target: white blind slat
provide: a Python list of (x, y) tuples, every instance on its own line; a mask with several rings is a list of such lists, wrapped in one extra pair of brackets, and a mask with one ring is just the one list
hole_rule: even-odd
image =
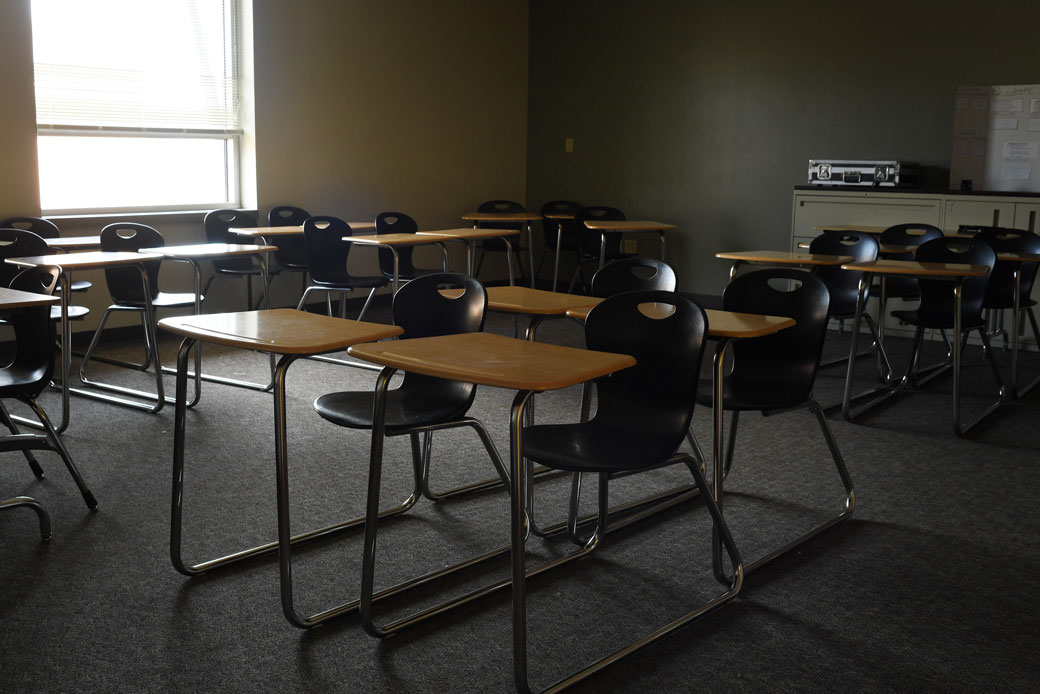
[(78, 126), (237, 131), (240, 127), (234, 12), (236, 0), (164, 0), (160, 2), (129, 0), (33, 0), (34, 56), (37, 120), (41, 127)]

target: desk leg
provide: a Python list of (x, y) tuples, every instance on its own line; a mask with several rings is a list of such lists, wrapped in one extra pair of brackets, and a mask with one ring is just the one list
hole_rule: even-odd
[(601, 240), (600, 247), (599, 262), (598, 269), (602, 269), (605, 264), (605, 250), (607, 235), (607, 231), (601, 231)]
[(531, 395), (532, 391), (520, 391), (515, 396), (512, 407), (510, 421), (510, 445), (512, 490), (510, 508), (512, 615), (514, 682), (517, 692), (529, 692), (527, 671), (526, 578), (526, 553), (527, 519), (525, 508), (526, 490), (528, 485), (527, 468), (522, 449), (522, 434), (525, 406)]
[(563, 224), (562, 221), (558, 223), (557, 228), (556, 249), (554, 259), (554, 266), (552, 292), (556, 292), (558, 287), (558, 269), (562, 242), (563, 228)]
[(513, 267), (513, 251), (512, 246), (507, 237), (502, 237), (502, 240), (506, 247), (508, 271), (509, 283), (510, 287), (515, 285), (515, 279)]
[[(723, 511), (724, 451), (723, 445), (724, 429), (724, 393), (725, 359), (731, 340), (723, 338), (719, 341), (713, 356), (713, 436), (712, 451), (713, 467), (712, 490), (715, 502), (720, 512)], [(713, 567), (717, 580), (725, 584), (730, 581), (722, 565), (722, 538), (717, 529), (713, 527), (712, 546)]]
[(535, 288), (536, 285), (535, 280), (535, 270), (533, 256), (534, 251), (533, 246), (532, 226), (530, 220), (526, 224), (528, 249), (528, 256), (531, 281), (530, 282), (531, 288)]

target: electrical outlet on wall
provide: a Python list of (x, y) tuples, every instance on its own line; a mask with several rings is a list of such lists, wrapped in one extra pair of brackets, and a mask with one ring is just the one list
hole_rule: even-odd
[(630, 254), (638, 253), (638, 244), (637, 240), (631, 239), (623, 239), (621, 247), (622, 252), (627, 254), (632, 253)]

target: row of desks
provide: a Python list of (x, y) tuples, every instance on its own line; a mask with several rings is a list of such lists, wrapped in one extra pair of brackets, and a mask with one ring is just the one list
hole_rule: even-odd
[[(274, 382), (276, 493), (279, 528), (277, 541), (192, 565), (184, 560), (181, 550), (182, 493), (175, 488), (171, 540), (171, 561), (180, 572), (190, 575), (277, 550), (279, 556), (282, 608), (289, 622), (306, 629), (358, 608), (359, 600), (350, 600), (307, 617), (297, 612), (292, 586), (292, 546), (356, 524), (359, 519), (316, 531), (290, 535), (288, 456), (286, 441), (285, 385), (287, 368), (300, 357), (347, 349), (352, 356), (383, 367), (518, 391), (511, 414), (511, 455), (514, 528), (522, 523), (524, 493), (519, 488), (523, 459), (516, 444), (530, 404), (529, 394), (565, 388), (601, 377), (634, 364), (633, 357), (535, 342), (531, 331), (525, 340), (484, 333), (472, 333), (403, 340), (377, 341), (402, 333), (398, 327), (334, 318), (286, 309), (164, 318), (159, 327), (185, 338), (178, 353), (174, 459), (174, 485), (184, 478), (188, 361), (191, 350), (201, 341), (274, 354), (278, 361)], [(549, 292), (523, 287), (493, 287), (488, 289), (488, 308), (537, 317), (558, 316), (584, 317), (599, 300), (589, 297)], [(716, 362), (722, 364), (730, 341), (768, 335), (795, 324), (792, 318), (708, 311), (708, 335), (717, 341)], [(373, 470), (382, 454), (381, 431), (373, 429)], [(720, 402), (725, 371), (718, 368), (714, 388), (715, 402)], [(715, 407), (715, 427), (722, 429), (722, 409)], [(368, 521), (379, 509), (370, 495)], [(712, 452), (721, 459), (721, 434)], [(386, 371), (377, 383), (387, 384)]]
[[(741, 264), (787, 265), (813, 268), (825, 266), (837, 266), (844, 270), (862, 272), (859, 288), (857, 307), (851, 333), (852, 339), (842, 406), (843, 415), (849, 422), (872, 405), (862, 409), (856, 414), (852, 409), (852, 402), (866, 396), (880, 393), (874, 404), (909, 386), (909, 372), (902, 379), (895, 379), (865, 393), (854, 395), (852, 389), (860, 326), (873, 276), (879, 276), (883, 284), (887, 276), (947, 278), (953, 282), (955, 298), (955, 317), (953, 348), (953, 429), (959, 436), (978, 423), (996, 407), (987, 410), (967, 426), (961, 425), (960, 406), (960, 374), (962, 345), (961, 334), (961, 299), (963, 283), (967, 278), (985, 276), (989, 270), (986, 266), (964, 264), (920, 262), (880, 258), (872, 262), (854, 262), (853, 257), (781, 251), (718, 252), (715, 257), (732, 261), (730, 276), (732, 280)], [(1018, 381), (1020, 307), (1022, 299), (1019, 281), (1020, 273), (1016, 272), (1015, 302), (1012, 334), (1011, 394), (1018, 398), (1036, 385), (1036, 381), (1025, 387), (1020, 386)], [(1040, 256), (1001, 253), (997, 260), (1019, 264), (1040, 261)], [(1004, 401), (1005, 391), (1002, 387), (998, 396), (998, 405)], [(877, 346), (887, 364), (883, 341)], [(905, 248), (899, 247), (888, 252), (906, 252)]]

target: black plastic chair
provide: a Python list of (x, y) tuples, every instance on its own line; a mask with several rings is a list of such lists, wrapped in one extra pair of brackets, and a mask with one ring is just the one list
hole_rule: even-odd
[[(206, 213), (204, 220), (204, 228), (207, 241), (211, 243), (242, 244), (246, 237), (227, 231), (231, 228), (252, 228), (258, 226), (254, 215), (240, 210), (220, 209)], [(262, 277), (262, 271), (251, 257), (233, 257), (211, 261), (216, 274), (210, 276), (203, 290), (204, 295), (208, 294), (210, 284), (218, 277), (245, 278), (247, 286), (247, 307), (250, 311), (259, 306), (268, 288), (264, 287), (257, 305), (253, 304), (252, 278), (255, 276)], [(272, 263), (268, 270), (268, 278), (278, 274), (279, 268)]]
[(347, 294), (355, 289), (370, 289), (369, 293), (357, 320), (363, 318), (377, 289), (388, 285), (388, 280), (382, 276), (354, 276), (347, 271), (347, 263), (352, 244), (341, 239), (346, 236), (352, 236), (352, 231), (348, 223), (336, 217), (326, 216), (314, 216), (304, 221), (304, 235), (310, 271), (310, 283), (306, 288), (296, 308), (302, 310), (311, 291), (322, 291), (326, 293), (327, 313), (332, 316), (331, 296), (334, 291), (340, 295), (339, 312), (341, 317), (345, 317)]
[[(814, 274), (825, 282), (830, 296), (829, 309), (829, 319), (839, 320), (839, 327), (844, 327), (844, 320), (854, 320), (858, 301), (859, 285), (864, 272), (844, 270), (837, 266), (821, 266), (816, 269)], [(810, 253), (853, 257), (855, 262), (873, 262), (877, 259), (879, 245), (875, 235), (853, 231), (826, 231), (811, 241), (809, 249)], [(880, 340), (876, 325), (869, 313), (864, 312), (863, 317), (875, 342), (879, 344)], [(848, 363), (848, 357), (843, 357), (820, 363), (820, 367), (824, 367)], [(856, 358), (872, 354), (872, 348), (858, 354)], [(890, 373), (890, 364), (883, 367)]]
[[(0, 228), (0, 286), (10, 286), (12, 281), (23, 269), (18, 266), (5, 262), (7, 258), (28, 257), (52, 254), (52, 250), (43, 238), (33, 232), (15, 228)], [(89, 312), (88, 307), (77, 305), (68, 305), (68, 316), (70, 320), (82, 320)], [(52, 319), (60, 322), (61, 314), (60, 306), (51, 306), (50, 311)], [(74, 289), (78, 283), (72, 282)]]
[[(507, 481), (505, 469), (486, 429), (480, 421), (466, 415), (476, 393), (476, 385), (410, 373), (406, 373), (400, 386), (387, 392), (386, 409), (386, 436), (409, 435), (411, 439), (414, 470), (417, 483), (428, 498), (439, 498), (429, 488), (428, 480), (432, 445), (432, 431), (469, 425), (477, 431), (501, 479)], [(403, 339), (482, 331), (488, 301), (483, 286), (473, 278), (453, 273), (440, 273), (417, 278), (400, 288), (392, 301), (393, 323), (404, 329)], [(329, 393), (318, 398), (313, 405), (321, 417), (335, 424), (354, 429), (372, 429), (374, 394), (372, 390)], [(439, 290), (446, 286), (463, 288), (462, 294), (455, 298), (445, 297)], [(420, 450), (419, 433), (425, 436)]]
[[(44, 218), (28, 216), (13, 216), (0, 221), (0, 228), (11, 228), (20, 229), (32, 232), (45, 239), (60, 238), (60, 231), (56, 224)], [(71, 283), (72, 291), (86, 291), (94, 285), (91, 281), (75, 281)], [(47, 253), (53, 253), (52, 249), (48, 246)], [(61, 291), (60, 284), (57, 291)]]
[(637, 256), (611, 262), (596, 272), (591, 281), (591, 296), (605, 298), (622, 292), (655, 290), (672, 292), (676, 290), (677, 280), (674, 270), (664, 262), (656, 259)]
[[(580, 548), (563, 558), (553, 560), (553, 565), (591, 553), (607, 533), (609, 480), (669, 465), (684, 464), (689, 469), (735, 569), (727, 590), (662, 628), (643, 637), (565, 679), (571, 685), (625, 655), (654, 641), (736, 596), (742, 582), (741, 560), (727, 526), (702, 473), (699, 462), (679, 450), (692, 418), (707, 325), (704, 312), (697, 304), (673, 292), (645, 291), (614, 295), (591, 310), (584, 329), (589, 349), (633, 355), (637, 364), (596, 382), (599, 403), (594, 418), (579, 423), (538, 425), (525, 428), (522, 433), (523, 454), (530, 460), (554, 469), (598, 474), (599, 508), (595, 529)], [(514, 629), (514, 639), (521, 639), (514, 664), (518, 687), (527, 692), (526, 631)], [(640, 310), (640, 305), (653, 302), (674, 306), (670, 315), (650, 317)], [(513, 585), (514, 616), (526, 614), (524, 585)], [(525, 577), (524, 551), (514, 546), (513, 577)], [(572, 494), (571, 515), (576, 515), (576, 498)]]
[[(544, 247), (535, 273), (536, 277), (540, 276), (542, 267), (548, 254), (553, 252), (554, 258), (554, 274), (552, 290), (555, 292), (560, 258), (555, 254), (566, 251), (577, 256), (580, 252), (573, 215), (583, 206), (579, 203), (566, 200), (555, 200), (546, 203), (541, 207)], [(569, 219), (550, 219), (545, 216), (552, 213), (568, 214), (573, 216)]]
[[(271, 243), (278, 248), (273, 255), (276, 265), (282, 270), (298, 272), (301, 276), (301, 291), (305, 291), (307, 284), (307, 276), (309, 268), (305, 242), (302, 236), (279, 236), (270, 239)], [(284, 205), (273, 207), (268, 214), (268, 226), (301, 226), (311, 216), (306, 210), (293, 206)]]
[[(146, 307), (149, 301), (153, 309), (166, 308), (193, 308), (195, 303), (195, 293), (169, 293), (160, 291), (158, 279), (161, 260), (146, 261), (146, 267), (150, 297), (144, 297), (140, 271), (135, 267), (118, 266), (105, 268), (106, 283), (113, 303), (107, 307), (101, 318), (81, 363), (80, 376), (83, 382), (92, 383), (87, 377), (87, 369), (110, 315), (115, 312), (135, 312), (140, 315), (144, 336), (145, 362), (137, 363), (106, 358), (105, 362), (144, 371), (154, 362), (157, 381), (161, 382), (161, 370), (155, 324), (146, 320)], [(100, 233), (102, 251), (114, 251), (135, 252), (143, 248), (153, 248), (165, 245), (162, 235), (154, 228), (140, 223), (125, 222), (106, 225)]]
[[(1040, 332), (1033, 308), (1037, 303), (1031, 296), (1039, 264), (1035, 262), (1021, 263), (1002, 261), (998, 259), (991, 275), (982, 307), (987, 311), (1013, 310), (1015, 305), (1015, 273), (1019, 274), (1021, 299), (1019, 308), (1028, 316), (1036, 341), (1040, 345)], [(989, 227), (981, 230), (976, 238), (986, 243), (997, 253), (1040, 254), (1040, 236), (1024, 230)], [(1005, 348), (1007, 348), (1008, 334), (1001, 326), (1000, 330), (990, 332), (991, 337), (995, 334), (1003, 334)]]
[[(10, 362), (0, 368), (0, 419), (12, 434), (0, 437), (0, 452), (22, 451), (37, 478), (44, 478), (43, 470), (30, 451), (51, 450), (59, 454), (89, 509), (96, 510), (97, 502), (45, 412), (36, 399), (51, 381), (54, 369), (54, 349), (55, 339), (54, 322), (50, 318), (50, 306), (42, 305), (12, 310), (5, 315), (5, 322), (14, 329), (15, 352)], [(54, 267), (40, 267), (24, 271), (13, 278), (10, 288), (37, 293), (50, 294), (57, 283), (58, 269)], [(43, 434), (20, 434), (2, 400), (15, 399), (30, 407), (43, 427)], [(45, 511), (34, 499), (22, 498), (0, 502), (0, 510), (25, 505), (33, 507), (40, 519), (42, 536), (49, 537), (50, 525)]]
[[(917, 247), (928, 241), (943, 237), (943, 231), (934, 225), (927, 224), (905, 223), (888, 227), (883, 231), (878, 239), (880, 245), (912, 246)], [(912, 277), (888, 277), (885, 283), (885, 293), (882, 297), (880, 281), (871, 288), (872, 295), (879, 297), (884, 302), (891, 297), (906, 300), (914, 300), (921, 297), (917, 279)], [(887, 259), (902, 260), (914, 260), (914, 250), (903, 253), (885, 253)], [(879, 314), (883, 318), (884, 303)]]
[[(998, 400), (969, 425), (961, 428), (959, 416), (955, 416), (955, 433), (962, 435), (977, 424), (1001, 404), (1006, 394), (1005, 387), (992, 351), (985, 321), (982, 314), (989, 281), (996, 262), (996, 254), (990, 246), (980, 239), (944, 238), (930, 240), (916, 249), (915, 260), (923, 262), (970, 264), (987, 266), (990, 270), (985, 276), (965, 278), (962, 285), (960, 321), (961, 335), (954, 335), (952, 339), (965, 340), (970, 331), (977, 330), (983, 343), (984, 353), (990, 365), (999, 390)], [(924, 369), (919, 366), (924, 342), (924, 329), (951, 330), (955, 328), (956, 298), (952, 289), (955, 283), (949, 279), (923, 277), (919, 279), (922, 300), (916, 309), (892, 311), (892, 316), (916, 327), (911, 346), (911, 355), (904, 381), (917, 386), (923, 385), (951, 367), (959, 373), (961, 365), (948, 359)], [(959, 397), (958, 388), (954, 387), (955, 404)]]
[[(477, 211), (483, 213), (523, 213), (527, 210), (521, 203), (509, 200), (488, 200), (479, 205)], [(502, 253), (506, 252), (505, 244), (499, 239), (483, 239), (477, 241), (476, 247), (479, 252), (473, 277), (478, 277), (486, 252)], [(527, 251), (526, 240), (522, 232), (511, 245), (519, 270), (521, 280), (526, 284), (526, 274), (522, 258), (522, 254)], [(512, 229), (523, 230), (524, 222), (501, 222), (481, 221), (477, 223), (478, 228), (497, 229)]]
[[(418, 232), (418, 226), (415, 220), (407, 214), (391, 211), (387, 211), (376, 215), (375, 222), (377, 235), (400, 233), (414, 234)], [(409, 281), (417, 277), (430, 274), (444, 272), (447, 268), (417, 268), (413, 262), (413, 254), (414, 248), (409, 246), (401, 246), (396, 249), (398, 260), (398, 279), (402, 282)], [(387, 248), (379, 248), (379, 259), (380, 271), (387, 280), (392, 280), (394, 276), (394, 252)]]
[[(721, 408), (732, 412), (725, 460), (717, 460), (714, 479), (717, 501), (722, 505), (723, 482), (732, 466), (740, 412), (757, 410), (767, 417), (806, 407), (815, 415), (845, 490), (842, 511), (797, 538), (745, 565), (745, 572), (749, 573), (852, 515), (855, 501), (852, 481), (822, 408), (814, 399), (813, 389), (825, 337), (829, 312), (829, 293), (822, 279), (806, 271), (786, 268), (767, 268), (737, 276), (723, 291), (723, 308), (727, 311), (791, 317), (796, 321), (795, 325), (768, 336), (731, 342), (733, 369), (724, 378)], [(708, 387), (698, 392), (698, 403), (712, 405), (713, 396)], [(715, 566), (720, 581), (725, 577), (716, 541)]]
[[(569, 293), (573, 291), (579, 276), (583, 287), (586, 287), (583, 266), (589, 263), (596, 263), (597, 269), (600, 260), (601, 242), (604, 236), (599, 232), (585, 228), (585, 221), (622, 221), (627, 218), (622, 211), (616, 208), (605, 206), (590, 206), (579, 209), (575, 214), (574, 222), (580, 249), (578, 263), (568, 289)], [(604, 249), (604, 263), (635, 256), (621, 252), (621, 232), (605, 232), (606, 243)]]

